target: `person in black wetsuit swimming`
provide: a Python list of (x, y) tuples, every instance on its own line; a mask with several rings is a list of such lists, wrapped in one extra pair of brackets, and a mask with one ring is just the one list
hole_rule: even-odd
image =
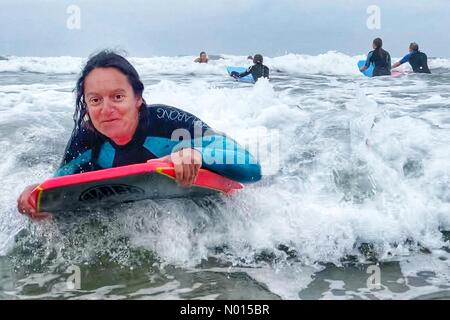
[[(144, 163), (152, 159), (174, 162), (175, 179), (179, 185), (189, 187), (195, 180), (201, 166), (228, 178), (244, 183), (255, 182), (261, 179), (261, 167), (253, 156), (228, 136), (213, 129), (192, 114), (177, 108), (161, 104), (147, 105), (143, 97), (144, 86), (135, 68), (123, 57), (113, 52), (103, 51), (89, 59), (76, 85), (76, 105), (74, 115), (75, 125), (60, 165), (54, 176), (62, 176), (139, 163)], [(36, 204), (30, 195), (36, 185), (30, 185), (23, 191), (18, 200), (18, 211), (33, 218), (44, 218), (48, 215), (36, 212)]]
[(383, 43), (381, 38), (377, 38), (373, 40), (373, 51), (369, 52), (366, 61), (365, 65), (360, 69), (363, 72), (369, 68), (370, 64), (374, 64), (374, 68), (373, 75), (374, 77), (379, 76), (391, 75), (391, 58), (389, 53), (382, 48)]
[(419, 50), (419, 47), (417, 43), (414, 42), (409, 45), (409, 53), (404, 56), (401, 60), (393, 64), (391, 68), (396, 68), (405, 63), (409, 62), (412, 68), (414, 73), (426, 73), (430, 74), (431, 72), (428, 66), (427, 61), (427, 55)]
[(235, 71), (231, 72), (231, 76), (235, 78), (241, 78), (251, 74), (255, 82), (260, 78), (262, 77), (267, 78), (269, 78), (269, 69), (267, 66), (263, 65), (263, 56), (260, 54), (255, 54), (253, 58), (253, 61), (254, 65), (248, 68), (245, 72), (241, 73), (239, 73)]

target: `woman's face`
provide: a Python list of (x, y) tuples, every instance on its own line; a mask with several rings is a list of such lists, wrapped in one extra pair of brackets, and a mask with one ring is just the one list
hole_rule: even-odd
[(131, 140), (138, 125), (139, 113), (139, 109), (142, 104), (142, 98), (135, 96), (134, 92), (126, 76), (114, 68), (96, 68), (88, 74), (84, 82), (84, 97), (87, 107), (88, 113), (93, 125), (98, 131), (112, 140), (119, 145), (127, 144)]

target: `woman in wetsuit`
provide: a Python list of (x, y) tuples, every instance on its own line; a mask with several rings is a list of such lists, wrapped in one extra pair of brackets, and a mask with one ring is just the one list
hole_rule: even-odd
[(373, 77), (380, 76), (391, 75), (391, 58), (389, 53), (382, 48), (383, 43), (381, 38), (377, 38), (373, 40), (373, 51), (369, 52), (365, 65), (360, 69), (362, 72), (368, 69), (371, 64), (375, 64), (374, 65)]
[[(123, 57), (113, 52), (103, 51), (89, 59), (76, 85), (76, 105), (74, 115), (75, 126), (65, 151), (62, 162), (54, 176), (61, 176), (145, 162), (151, 159), (159, 159), (173, 162), (177, 184), (187, 187), (191, 186), (198, 174), (200, 167), (204, 167), (221, 175), (240, 182), (257, 182), (261, 177), (261, 167), (250, 153), (224, 134), (216, 131), (193, 115), (180, 109), (165, 105), (147, 105), (143, 97), (144, 86), (135, 68)], [(18, 211), (34, 218), (38, 218), (47, 216), (36, 212), (36, 205), (29, 195), (37, 185), (31, 185), (24, 190), (18, 200)]]

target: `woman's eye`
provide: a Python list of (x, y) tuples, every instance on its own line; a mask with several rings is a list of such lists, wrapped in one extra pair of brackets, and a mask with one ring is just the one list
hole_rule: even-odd
[(118, 94), (119, 95), (115, 95), (115, 99), (119, 101), (123, 99), (124, 97), (124, 95)]
[(89, 101), (90, 103), (96, 105), (94, 104), (98, 104), (100, 103), (100, 99), (98, 98), (91, 98)]

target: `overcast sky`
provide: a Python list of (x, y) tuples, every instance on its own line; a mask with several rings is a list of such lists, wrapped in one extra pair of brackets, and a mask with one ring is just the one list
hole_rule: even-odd
[[(372, 38), (380, 36), (385, 42), (384, 48), (397, 57), (403, 55), (411, 41), (416, 41), (429, 56), (450, 57), (450, 0), (251, 0), (108, 0), (0, 0), (0, 55), (37, 56), (85, 56), (105, 47), (123, 49), (131, 56), (174, 55), (197, 55), (202, 49), (211, 54), (229, 54), (246, 55), (260, 52), (271, 57), (288, 53), (318, 54), (333, 50), (351, 54), (365, 54), (370, 50)], [(369, 5), (377, 5), (380, 9), (380, 29), (369, 29), (366, 22), (372, 16), (366, 12)], [(80, 10), (80, 29), (67, 29), (67, 21), (75, 15), (66, 12), (70, 5), (76, 5)]]

